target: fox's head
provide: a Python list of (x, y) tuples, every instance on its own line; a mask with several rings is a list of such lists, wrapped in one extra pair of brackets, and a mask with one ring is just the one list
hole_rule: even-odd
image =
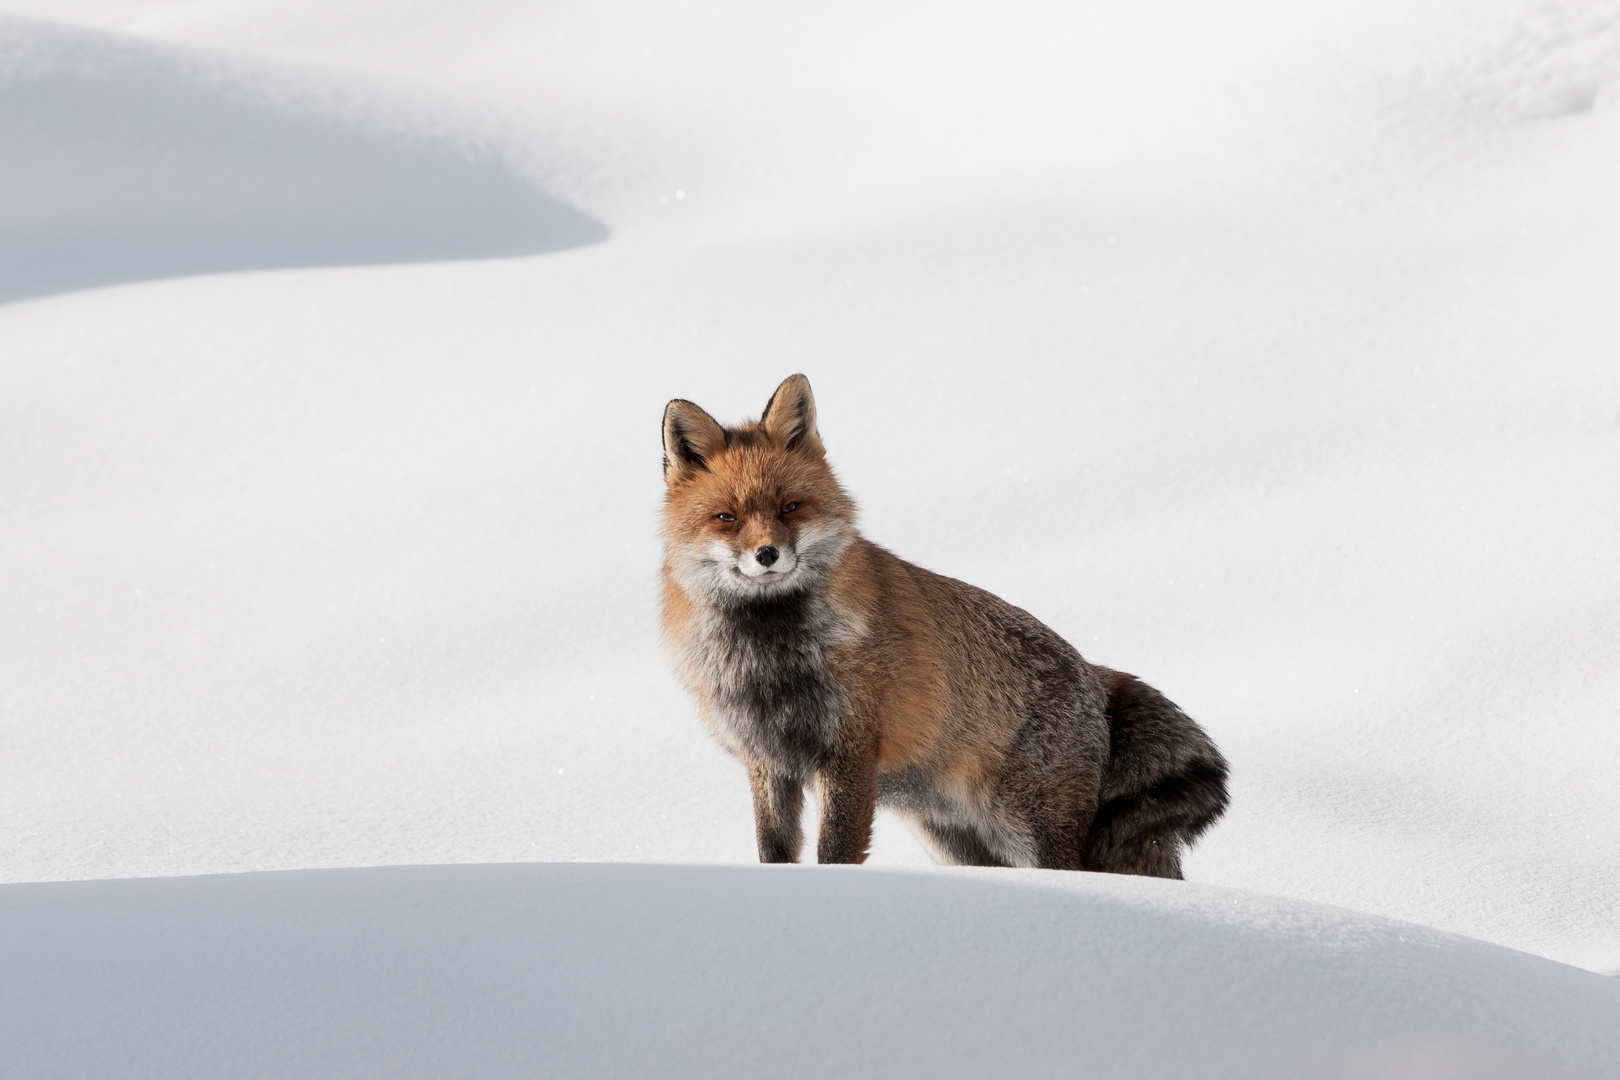
[(801, 591), (821, 581), (854, 538), (854, 508), (830, 471), (817, 429), (814, 399), (805, 375), (790, 376), (774, 392), (759, 421), (725, 429), (696, 404), (678, 398), (667, 405), (663, 421), (664, 474), (667, 486), (664, 519), (667, 568), (685, 590), (713, 600), (748, 600)]

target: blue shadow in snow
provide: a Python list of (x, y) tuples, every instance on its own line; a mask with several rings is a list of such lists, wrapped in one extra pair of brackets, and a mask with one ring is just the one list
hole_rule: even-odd
[(591, 244), (609, 235), (604, 225), (525, 184), (494, 163), (474, 161), (446, 146), (361, 134), (317, 118), (289, 114), (241, 100), (188, 75), (166, 53), (119, 39), (11, 19), (0, 19), (0, 44), (34, 60), (0, 72), (0, 302), (138, 280), (226, 271), (521, 256)]

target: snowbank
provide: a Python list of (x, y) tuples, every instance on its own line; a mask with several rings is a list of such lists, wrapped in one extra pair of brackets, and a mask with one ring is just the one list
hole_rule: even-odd
[(379, 868), (0, 887), (0, 1071), (16, 1076), (158, 1078), (330, 1076), (363, 1077), (942, 1077), (1415, 1078), (1605, 1077), (1620, 1058), (1620, 983), (1546, 960), (1392, 921), (1212, 887), (1054, 872), (875, 872), (858, 869), (538, 865)]

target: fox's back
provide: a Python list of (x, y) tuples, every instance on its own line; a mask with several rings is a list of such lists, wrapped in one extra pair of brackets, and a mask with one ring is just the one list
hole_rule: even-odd
[(853, 544), (828, 590), (831, 602), (860, 633), (834, 647), (832, 662), (854, 695), (871, 700), (885, 720), (879, 763), (887, 772), (914, 767), (974, 780), (989, 777), (999, 759), (1030, 724), (1055, 717), (1092, 752), (1106, 753), (1105, 690), (1098, 675), (1064, 639), (1027, 612), (982, 589), (913, 564), (862, 538)]

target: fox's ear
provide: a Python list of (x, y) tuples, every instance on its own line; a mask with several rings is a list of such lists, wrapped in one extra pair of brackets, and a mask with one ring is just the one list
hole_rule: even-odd
[(761, 424), (768, 434), (791, 450), (802, 446), (820, 455), (825, 452), (817, 431), (815, 405), (808, 379), (802, 374), (795, 374), (786, 379), (777, 389), (767, 404), (761, 419)]
[(725, 434), (720, 425), (702, 409), (690, 401), (676, 399), (669, 402), (664, 413), (663, 424), (664, 474), (667, 482), (683, 471), (706, 468), (706, 460), (725, 446)]

